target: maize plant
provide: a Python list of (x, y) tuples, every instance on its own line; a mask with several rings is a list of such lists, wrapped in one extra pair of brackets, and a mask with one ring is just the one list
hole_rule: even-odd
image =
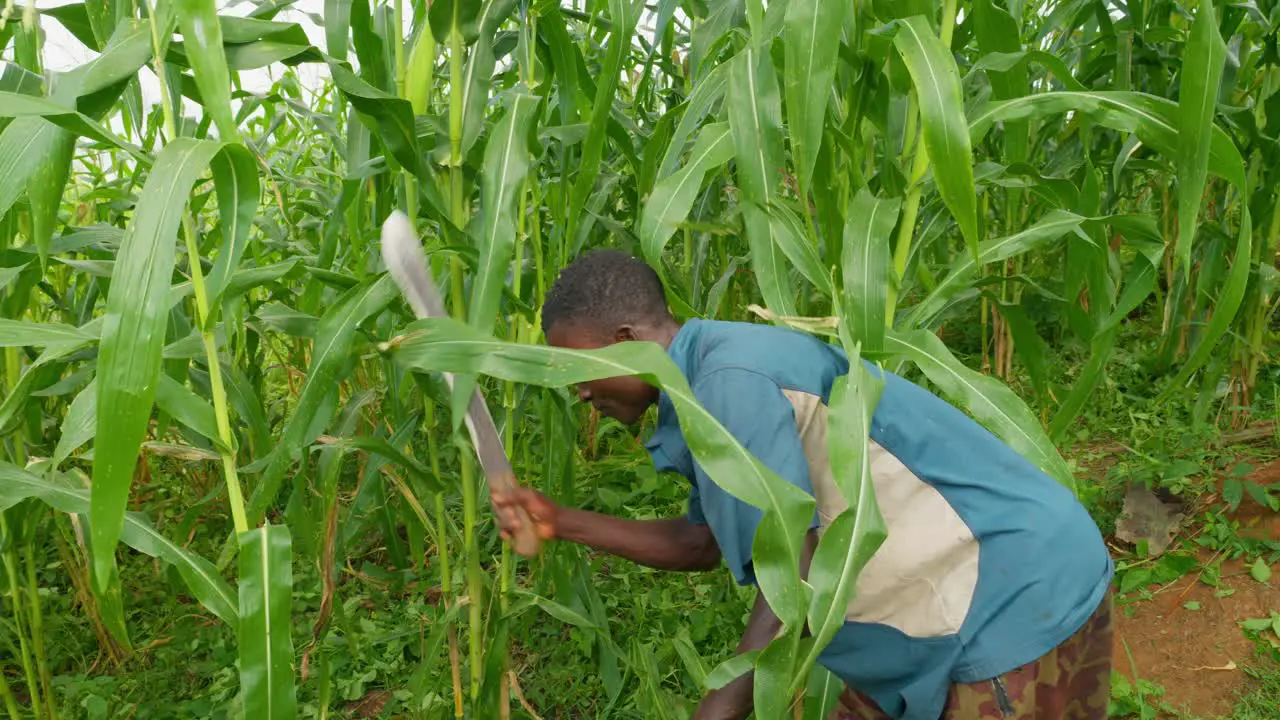
[[(863, 443), (835, 442), (850, 520), (823, 538), (807, 581), (796, 564), (814, 499), (773, 475), (701, 408), (669, 358), (651, 346), (578, 353), (541, 344), (538, 308), (560, 269), (589, 248), (622, 247), (658, 270), (677, 318), (753, 319), (819, 333), (851, 354), (922, 379), (1061, 482), (1078, 482), (1059, 452), (1103, 383), (1127, 323), (1157, 326), (1161, 349), (1147, 362), (1166, 395), (1198, 395), (1198, 419), (1240, 423), (1267, 392), (1268, 357), (1274, 360), (1280, 177), (1280, 3), (1197, 0), (905, 0), (327, 0), (312, 7), (290, 1), (99, 0), (61, 5), (7, 2), (0, 20), (0, 344), (4, 349), (0, 425), (1, 701), (9, 718), (74, 716), (57, 695), (41, 583), (65, 589), (93, 631), (101, 672), (128, 673), (140, 660), (132, 586), (171, 581), (234, 649), (235, 689), (209, 716), (336, 717), (343, 652), (365, 639), (350, 602), (353, 568), (375, 564), (398, 572), (387, 591), (419, 608), (411, 664), (385, 711), (411, 717), (609, 717), (681, 717), (679, 698), (756, 668), (757, 718), (791, 717), (796, 697), (817, 718), (831, 698), (814, 660), (841, 620), (858, 572), (883, 536)], [(686, 640), (655, 654), (612, 621), (584, 552), (559, 547), (526, 564), (498, 542), (457, 400), (439, 372), (485, 390), (517, 473), (558, 501), (584, 494), (573, 446), (583, 434), (594, 454), (596, 419), (561, 388), (594, 378), (637, 374), (669, 393), (700, 462), (726, 491), (765, 511), (756, 573), (785, 630), (766, 651), (709, 669)], [(414, 223), (454, 318), (416, 321), (380, 261), (378, 228), (398, 208)], [(594, 680), (565, 698), (539, 687), (538, 668), (520, 660), (535, 641), (515, 631), (541, 612), (541, 624), (572, 628)], [(848, 437), (865, 437), (878, 390), (871, 375), (844, 378), (832, 413)], [(182, 522), (161, 524), (151, 497), (192, 486), (204, 497)], [(51, 29), (72, 35), (94, 59), (65, 71), (49, 71)], [(1060, 347), (1079, 356), (1079, 372), (1052, 376), (1048, 357)], [(264, 92), (245, 89), (251, 72), (273, 78)]]

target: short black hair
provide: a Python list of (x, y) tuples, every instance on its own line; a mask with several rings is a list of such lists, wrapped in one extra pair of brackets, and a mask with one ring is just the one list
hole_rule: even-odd
[(579, 257), (562, 270), (546, 297), (542, 312), (542, 329), (545, 334), (557, 323), (587, 324), (595, 329), (610, 332), (626, 324), (649, 324), (662, 322), (671, 318), (666, 302), (663, 285), (657, 273), (646, 263), (621, 251), (605, 249), (589, 252)]

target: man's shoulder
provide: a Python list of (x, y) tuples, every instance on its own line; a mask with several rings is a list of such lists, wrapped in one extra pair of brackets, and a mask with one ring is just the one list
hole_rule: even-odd
[(764, 375), (785, 388), (808, 376), (827, 376), (834, 372), (838, 374), (847, 370), (847, 361), (840, 350), (804, 333), (774, 326), (742, 322), (698, 320), (696, 347), (690, 349), (697, 355), (690, 364), (690, 383), (696, 383), (700, 378), (728, 371), (738, 371)]

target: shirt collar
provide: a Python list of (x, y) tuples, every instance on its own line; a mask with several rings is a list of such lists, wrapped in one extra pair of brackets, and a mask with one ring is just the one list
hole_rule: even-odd
[[(672, 469), (672, 461), (682, 454), (677, 450), (683, 446), (684, 441), (673, 405), (666, 391), (660, 391), (658, 402), (658, 415), (657, 424), (652, 434), (644, 443), (659, 471)], [(685, 377), (689, 377), (692, 363), (696, 337), (700, 329), (701, 320), (691, 319), (685, 323), (675, 335), (667, 349), (667, 354)]]

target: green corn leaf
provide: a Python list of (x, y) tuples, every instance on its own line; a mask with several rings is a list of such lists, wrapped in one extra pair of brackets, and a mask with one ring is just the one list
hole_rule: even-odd
[(23, 373), (16, 386), (6, 388), (7, 393), (0, 405), (0, 428), (5, 428), (24, 406), (31, 393), (31, 388), (36, 378), (42, 374), (45, 366), (52, 366), (66, 356), (90, 343), (89, 339), (76, 342), (63, 342), (47, 345), (42, 353)]
[(31, 176), (26, 194), (31, 207), (32, 234), (42, 263), (47, 261), (50, 245), (57, 225), (62, 196), (69, 177), (76, 144), (76, 137), (60, 127), (54, 134), (49, 153)]
[(710, 690), (719, 690), (744, 674), (752, 670), (761, 651), (751, 651), (743, 654), (736, 655), (720, 664), (706, 676), (705, 687)]
[(829, 297), (833, 295), (831, 278), (818, 254), (816, 243), (811, 241), (800, 217), (786, 205), (775, 203), (769, 207), (770, 225), (774, 244), (794, 267), (819, 290)]
[(299, 265), (300, 258), (294, 258), (262, 267), (239, 268), (227, 283), (224, 292), (227, 297), (235, 297), (243, 294), (252, 289), (276, 282), (290, 273)]
[(1070, 426), (1083, 410), (1088, 399), (1101, 381), (1106, 364), (1110, 357), (1114, 348), (1118, 331), (1113, 327), (1110, 331), (1096, 333), (1091, 342), (1089, 358), (1081, 369), (1075, 382), (1059, 406), (1048, 426), (1049, 438), (1056, 443), (1063, 440)]
[[(190, 552), (161, 535), (145, 518), (135, 513), (126, 513), (120, 538), (129, 546), (149, 556), (159, 558), (174, 565), (197, 600), (215, 615), (233, 628), (237, 626), (239, 617), (234, 593), (207, 560)], [(90, 499), (88, 490), (64, 482), (44, 479), (10, 464), (0, 462), (0, 510), (6, 509), (27, 498), (37, 498), (60, 512), (84, 515), (89, 511)]]
[(1021, 359), (1033, 387), (1038, 397), (1043, 399), (1048, 397), (1048, 373), (1045, 360), (1048, 354), (1047, 346), (1036, 330), (1035, 325), (1021, 304), (1002, 301), (993, 297), (993, 306), (1008, 325), (1016, 354)]
[[(430, 319), (413, 322), (402, 336), (387, 345), (394, 360), (416, 370), (490, 375), (505, 380), (548, 387), (561, 386), (606, 377), (635, 376), (664, 389), (673, 402), (693, 455), (711, 478), (728, 492), (765, 512), (754, 549), (766, 551), (753, 556), (757, 579), (775, 614), (789, 624), (803, 622), (805, 600), (798, 574), (801, 539), (813, 515), (814, 501), (806, 492), (780, 479), (751, 455), (695, 400), (687, 382), (660, 346), (649, 343), (621, 343), (594, 352), (502, 342), (483, 335), (453, 320)], [(768, 537), (767, 547), (762, 548), (761, 537)]]
[(160, 409), (178, 422), (217, 444), (219, 439), (213, 408), (207, 401), (197, 395), (184, 385), (166, 374), (161, 373), (157, 385), (155, 403)]
[[(493, 44), (498, 27), (510, 14), (514, 5), (514, 0), (485, 0), (476, 19), (477, 37), (465, 67), (462, 80), (461, 153), (464, 157), (480, 136), (484, 126), (484, 112), (489, 100), (489, 91), (495, 64)], [(459, 0), (461, 4), (469, 4), (464, 0)]]
[(799, 658), (805, 654), (800, 650), (801, 634), (800, 629), (787, 626), (781, 635), (772, 640), (760, 653), (755, 662), (753, 685), (754, 714), (762, 718), (785, 718), (795, 695), (789, 691)]
[(60, 436), (51, 460), (51, 465), (56, 470), (67, 457), (75, 450), (91, 440), (96, 429), (97, 402), (96, 379), (82, 389), (73, 400), (61, 425)]
[(250, 525), (260, 522), (270, 504), (274, 502), (285, 474), (293, 459), (317, 438), (332, 418), (338, 383), (350, 372), (351, 354), (358, 327), (370, 317), (380, 312), (399, 295), (391, 275), (384, 274), (349, 291), (320, 319), (308, 374), (294, 411), (286, 423), (259, 485), (249, 504), (248, 513)]
[(1224, 286), (1213, 305), (1213, 314), (1198, 343), (1189, 357), (1185, 359), (1177, 374), (1161, 394), (1161, 399), (1184, 384), (1190, 377), (1207, 363), (1222, 338), (1226, 335), (1242, 304), (1249, 281), (1252, 246), (1252, 222), (1247, 206), (1242, 206), (1241, 221), (1234, 257)]
[(1000, 261), (1057, 239), (1080, 228), (1088, 219), (1071, 212), (1062, 210), (1052, 210), (1032, 226), (1020, 232), (1004, 237), (991, 239), (982, 243), (977, 254), (977, 262), (972, 254), (962, 253), (954, 260), (947, 274), (921, 303), (913, 309), (907, 320), (908, 327), (924, 325), (946, 305), (947, 300), (968, 286), (975, 276), (977, 266)]
[(639, 16), (629, 0), (609, 0), (608, 4), (612, 26), (609, 38), (607, 53), (596, 88), (596, 94), (592, 108), (588, 133), (584, 143), (577, 176), (571, 190), (569, 209), (569, 234), (578, 227), (579, 219), (595, 186), (599, 173), (606, 131), (624, 61), (631, 49), (632, 38)]
[(246, 249), (253, 220), (257, 212), (260, 191), (257, 166), (251, 153), (243, 146), (229, 145), (212, 160), (211, 169), (216, 183), (227, 190), (218, 194), (218, 214), (223, 242), (206, 282), (206, 293), (211, 307), (216, 307), (236, 275), (240, 261)]
[[(1010, 100), (987, 103), (971, 115), (969, 132), (972, 143), (980, 141), (996, 122), (1049, 116), (1072, 112), (1087, 113), (1095, 122), (1116, 130), (1135, 133), (1139, 139), (1170, 158), (1178, 157), (1178, 105), (1169, 100), (1137, 92), (1109, 91), (1094, 91), (1084, 92), (1060, 91), (1033, 94)], [(1209, 149), (1209, 170), (1225, 179), (1239, 189), (1246, 186), (1244, 163), (1238, 148), (1227, 134), (1215, 124), (1212, 128)]]
[[(151, 25), (149, 20), (130, 20), (128, 27), (121, 27), (108, 46), (96, 57), (83, 65), (55, 75), (51, 94), (58, 102), (70, 106), (76, 106), (83, 112), (95, 115), (78, 102), (131, 78), (152, 58)], [(161, 23), (168, 23), (165, 27), (172, 28), (172, 17), (162, 18)], [(160, 37), (165, 37), (166, 33), (161, 32)]]
[(828, 525), (814, 553), (808, 579), (814, 590), (808, 613), (808, 626), (814, 643), (799, 665), (798, 682), (805, 679), (820, 653), (844, 624), (849, 602), (853, 599), (859, 574), (887, 536), (887, 530), (876, 501), (870, 466), (869, 442), (872, 416), (884, 384), (869, 371), (861, 360), (860, 349), (856, 344), (849, 349), (850, 373), (837, 379), (833, 386), (829, 406), (828, 455), (836, 484), (847, 505)]
[(223, 47), (223, 37), (214, 0), (175, 0), (176, 17), (183, 37), (186, 54), (191, 63), (203, 106), (212, 116), (222, 139), (226, 141), (238, 140), (239, 135), (230, 104), (231, 80)]
[(988, 429), (1050, 476), (1069, 487), (1074, 488), (1074, 480), (1071, 472), (1035, 416), (1021, 399), (1003, 383), (968, 368), (956, 359), (937, 336), (925, 329), (906, 332), (893, 332), (888, 335), (886, 349), (892, 355), (913, 362), (933, 384), (961, 407), (966, 409)]
[(980, 239), (972, 153), (958, 71), (949, 51), (934, 34), (924, 18), (918, 16), (899, 21), (894, 43), (909, 71), (916, 90), (924, 147), (932, 164), (935, 183), (944, 202), (955, 218), (972, 253), (977, 255)]
[[(349, 47), (351, 20), (351, 8), (352, 0), (325, 0), (324, 7), (324, 25), (327, 54), (341, 62), (346, 60)], [(435, 3), (439, 5), (444, 3)]]
[(415, 121), (412, 107), (408, 101), (389, 94), (367, 83), (346, 67), (335, 62), (329, 62), (329, 67), (334, 83), (352, 105), (362, 123), (384, 143), (394, 160), (412, 173), (421, 177), (424, 171), (420, 164)]
[(730, 62), (727, 96), (729, 124), (731, 128), (737, 159), (736, 175), (742, 196), (746, 201), (761, 204), (771, 201), (782, 178), (782, 150), (781, 105), (776, 73), (770, 56), (747, 46)]
[[(1058, 56), (1044, 51), (1034, 50), (1019, 50), (1008, 52), (990, 52), (984, 55), (968, 69), (964, 80), (966, 84), (979, 73), (991, 73), (993, 87), (998, 84), (997, 78), (1017, 71), (1032, 63), (1040, 65), (1049, 71), (1053, 77), (1070, 91), (1087, 91), (1087, 87), (1074, 77), (1064, 61)], [(1004, 89), (999, 92), (999, 99), (1005, 99), (1024, 96), (1026, 92), (1026, 80), (1009, 85), (1003, 85)], [(1020, 74), (1025, 79), (1026, 72)], [(1017, 88), (1022, 88), (1022, 92), (1017, 92)]]
[(28, 267), (28, 263), (12, 267), (8, 267), (0, 268), (0, 294), (22, 275), (23, 271)]
[(238, 636), (241, 691), (245, 716), (265, 720), (291, 720), (297, 715), (296, 692), (293, 670), (293, 652), (291, 616), (292, 573), (291, 540), (289, 530), (283, 526), (269, 524), (239, 535), (239, 612), (240, 620)]
[(827, 105), (832, 95), (841, 36), (850, 3), (840, 0), (792, 0), (786, 4), (783, 43), (785, 57), (784, 83), (786, 91), (787, 119), (793, 162), (800, 188), (809, 188), (821, 143)]
[(95, 586), (102, 593), (114, 567), (114, 554), (140, 446), (145, 437), (159, 373), (169, 306), (169, 293), (174, 264), (178, 226), (190, 189), (224, 145), (220, 143), (179, 138), (165, 146), (147, 180), (117, 256), (117, 262), (103, 326), (98, 368), (98, 406), (111, 409), (111, 413), (99, 413), (93, 469), (91, 524)]
[(468, 312), (471, 325), (485, 332), (492, 328), (503, 288), (509, 271), (516, 241), (515, 200), (522, 187), (529, 168), (528, 134), (539, 99), (521, 90), (511, 94), (506, 114), (494, 129), (487, 145), (482, 173), (481, 226), (477, 239), (480, 261), (475, 272)]
[(1212, 1), (1199, 3), (1182, 59), (1179, 98), (1179, 137), (1177, 159), (1178, 177), (1178, 218), (1179, 232), (1175, 249), (1177, 264), (1189, 277), (1191, 262), (1191, 249), (1210, 162), (1210, 150), (1216, 106), (1228, 49), (1221, 37)]
[(57, 146), (65, 131), (59, 127), (39, 117), (19, 117), (9, 124), (0, 135), (0, 217), (4, 216), (27, 188), (30, 180), (38, 171), (45, 158), (52, 157), (57, 151)]
[(884, 346), (888, 290), (891, 279), (891, 234), (897, 222), (900, 205), (900, 199), (878, 199), (863, 188), (851, 201), (843, 234), (842, 253), (842, 268), (843, 282), (840, 301), (845, 331), (852, 340), (859, 342), (868, 354), (879, 354)]
[[(724, 63), (717, 66), (695, 85), (688, 99), (684, 104), (684, 110), (668, 144), (656, 176), (657, 181), (661, 181), (676, 171), (679, 161), (683, 154), (689, 138), (712, 109), (724, 96), (727, 88), (730, 63)], [(699, 133), (699, 137), (709, 131), (704, 127)]]
[(844, 682), (823, 667), (815, 666), (810, 674), (806, 690), (804, 713), (802, 720), (828, 720), (837, 707), (838, 699), (845, 686)]
[(795, 293), (791, 285), (788, 260), (774, 236), (774, 226), (769, 212), (755, 203), (748, 202), (739, 206), (742, 214), (750, 255), (750, 262), (763, 298), (769, 308), (784, 316), (795, 315)]
[(38, 323), (0, 318), (0, 347), (41, 347), (92, 342), (97, 338), (81, 328), (65, 325)]
[(650, 194), (642, 212), (638, 231), (642, 252), (647, 261), (656, 268), (660, 268), (664, 248), (681, 223), (686, 220), (696, 199), (706, 173), (727, 163), (733, 157), (733, 147), (728, 125), (724, 122), (705, 125), (695, 142), (685, 166), (657, 183)]
[(527, 598), (531, 604), (535, 605), (554, 618), (570, 625), (590, 629), (597, 629), (597, 625), (589, 618), (567, 606), (534, 593), (517, 589), (514, 593), (517, 597)]

